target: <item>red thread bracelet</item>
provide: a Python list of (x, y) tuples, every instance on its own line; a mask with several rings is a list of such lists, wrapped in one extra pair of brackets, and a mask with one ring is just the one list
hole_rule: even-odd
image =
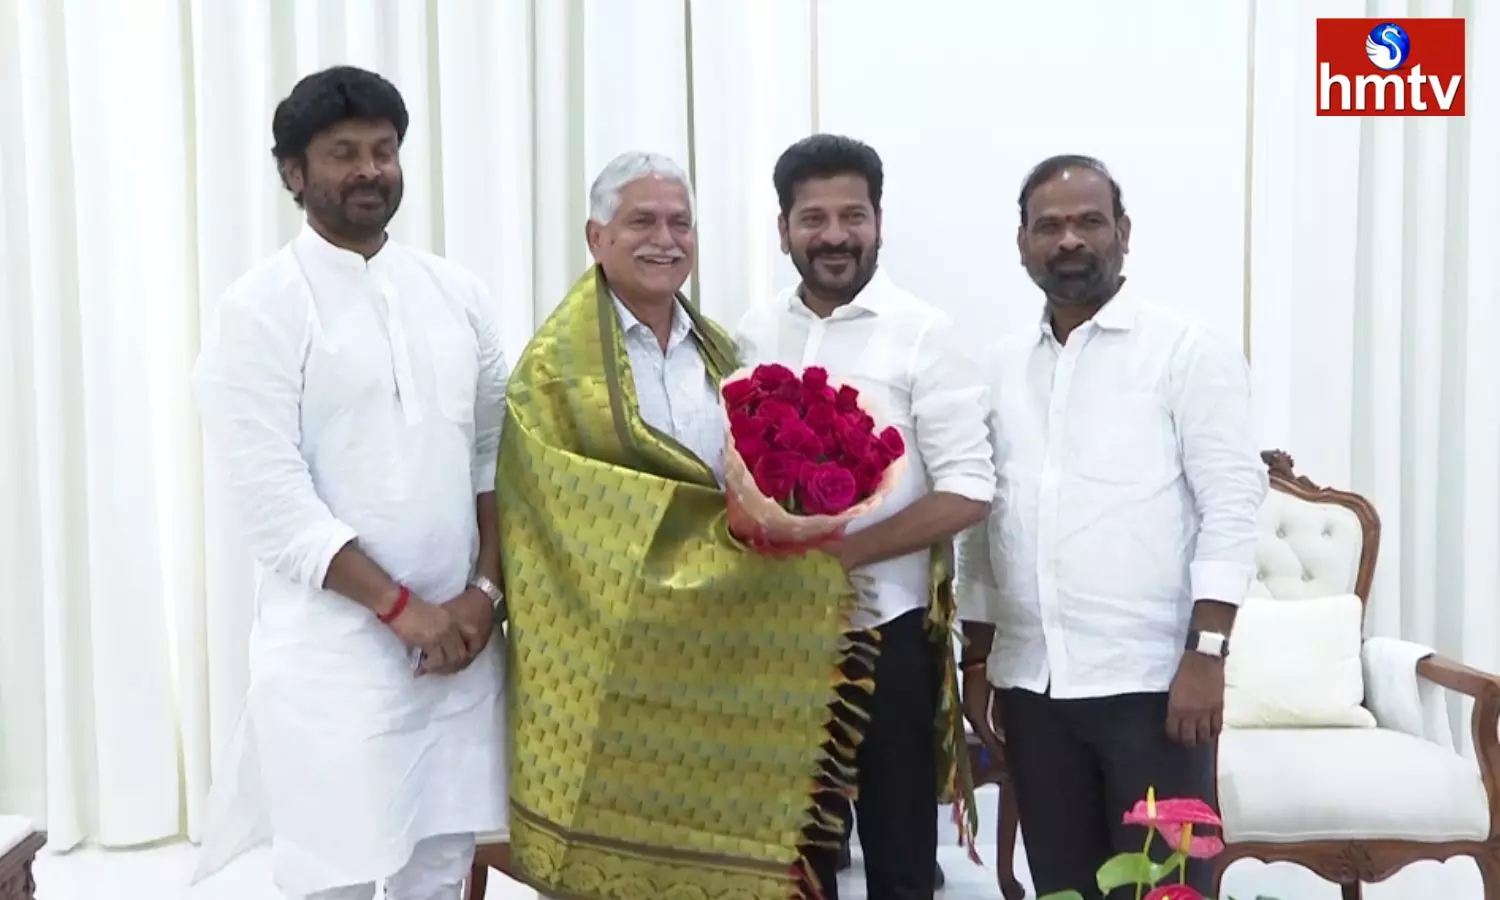
[(410, 602), (410, 590), (404, 585), (400, 585), (397, 598), (391, 609), (382, 614), (377, 614), (377, 618), (381, 623), (389, 625), (397, 618)]

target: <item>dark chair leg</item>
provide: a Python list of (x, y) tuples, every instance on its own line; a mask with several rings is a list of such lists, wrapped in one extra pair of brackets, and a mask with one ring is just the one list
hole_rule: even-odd
[(486, 864), (476, 860), (472, 867), (466, 887), (465, 900), (483, 900), (487, 887), (487, 879), (489, 868)]

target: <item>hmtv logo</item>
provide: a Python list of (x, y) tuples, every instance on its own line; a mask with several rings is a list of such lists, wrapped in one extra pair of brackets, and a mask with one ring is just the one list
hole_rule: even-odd
[(1319, 19), (1316, 24), (1318, 116), (1465, 116), (1465, 20), (1461, 18), (1362, 19)]

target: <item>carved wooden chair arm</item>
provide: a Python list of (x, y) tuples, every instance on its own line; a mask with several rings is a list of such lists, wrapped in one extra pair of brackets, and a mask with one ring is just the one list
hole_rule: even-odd
[(1490, 814), (1490, 840), (1500, 840), (1500, 676), (1483, 672), (1437, 655), (1422, 658), (1417, 664), (1418, 676), (1450, 690), (1469, 696), (1475, 700), (1471, 726), (1475, 751), (1486, 792)]

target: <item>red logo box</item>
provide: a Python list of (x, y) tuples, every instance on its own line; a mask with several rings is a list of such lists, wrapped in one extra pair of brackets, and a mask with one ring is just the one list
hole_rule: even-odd
[(1344, 19), (1321, 18), (1316, 20), (1317, 96), (1316, 113), (1320, 116), (1464, 116), (1466, 87), (1465, 64), (1465, 19), (1459, 18)]

